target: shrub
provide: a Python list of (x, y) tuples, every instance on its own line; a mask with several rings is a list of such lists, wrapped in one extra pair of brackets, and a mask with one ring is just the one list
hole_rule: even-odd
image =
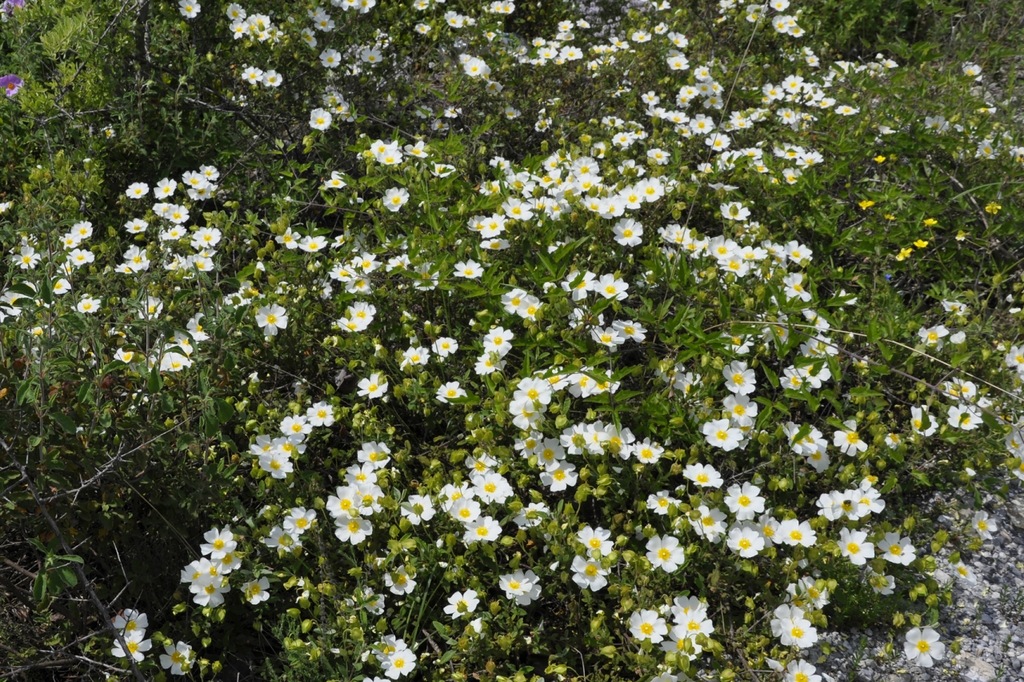
[[(1024, 147), (1013, 121), (1015, 93), (1000, 64), (920, 40), (949, 14), (935, 3), (862, 8), (847, 20), (843, 3), (764, 4), (586, 6), (575, 16), (572, 3), (350, 2), (249, 5), (33, 1), (8, 7), (3, 56), (17, 76), (0, 111), (10, 144), (2, 169), (0, 237), (6, 251), (0, 309), (0, 401), (7, 595), (46, 613), (10, 651), (10, 677), (53, 668), (72, 675), (238, 677), (253, 679), (675, 679), (678, 672), (727, 680), (804, 665), (824, 632), (886, 621), (926, 642), (951, 587), (936, 580), (937, 566), (969, 557), (992, 533), (980, 497), (1022, 478), (1020, 263), (1015, 249)], [(927, 505), (956, 490), (972, 522), (946, 530)]]

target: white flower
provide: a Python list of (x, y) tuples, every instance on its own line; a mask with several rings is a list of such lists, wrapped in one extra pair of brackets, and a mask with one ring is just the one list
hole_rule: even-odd
[(783, 646), (794, 646), (803, 649), (814, 645), (818, 639), (817, 632), (809, 620), (804, 617), (804, 611), (798, 607), (785, 605), (775, 608), (774, 617), (770, 624), (774, 636), (778, 637)]
[(372, 373), (370, 377), (360, 380), (358, 384), (358, 395), (372, 399), (379, 398), (385, 394), (389, 385), (387, 381), (383, 379), (379, 373)]
[(732, 550), (738, 553), (740, 557), (747, 558), (751, 558), (757, 555), (765, 546), (765, 540), (756, 527), (748, 524), (741, 524), (730, 529), (727, 540), (727, 546)]
[(800, 521), (797, 519), (787, 519), (780, 522), (772, 538), (774, 541), (792, 546), (799, 545), (805, 547), (809, 547), (814, 545), (816, 541), (816, 533), (807, 521)]
[(481, 516), (466, 525), (463, 537), (463, 542), (468, 545), (477, 542), (489, 542), (498, 538), (501, 534), (501, 526), (496, 520), (489, 516)]
[(329, 128), (333, 119), (332, 114), (327, 110), (320, 108), (315, 108), (310, 113), (310, 125), (313, 129), (323, 131)]
[(586, 526), (577, 533), (577, 538), (586, 548), (588, 554), (596, 551), (599, 556), (606, 556), (612, 551), (613, 543), (610, 539), (611, 535), (610, 531), (599, 527), (594, 529), (590, 526)]
[(975, 430), (982, 422), (979, 409), (976, 406), (970, 405), (965, 407), (955, 406), (949, 408), (947, 419), (949, 424), (956, 428), (964, 430)]
[(79, 301), (76, 308), (79, 312), (87, 314), (93, 314), (99, 310), (101, 303), (99, 299), (94, 298), (90, 295), (84, 295)]
[(134, 219), (125, 223), (124, 228), (130, 234), (139, 234), (145, 231), (148, 226), (146, 221), (139, 219)]
[(283, 479), (287, 477), (287, 474), (293, 472), (293, 463), (291, 462), (289, 454), (278, 449), (272, 451), (264, 452), (259, 455), (259, 464), (262, 470), (267, 471), (274, 479)]
[(801, 273), (790, 273), (782, 280), (785, 287), (784, 291), (788, 301), (797, 298), (804, 302), (809, 302), (812, 297), (810, 293), (803, 288), (803, 279), (804, 275)]
[(511, 341), (514, 337), (513, 332), (501, 326), (490, 329), (483, 339), (483, 344), (485, 353), (497, 353), (501, 358), (508, 354), (512, 347)]
[(149, 193), (149, 187), (147, 184), (140, 182), (130, 184), (126, 191), (126, 197), (133, 199), (138, 199), (143, 197)]
[(722, 373), (726, 381), (726, 388), (735, 394), (742, 395), (748, 395), (756, 390), (756, 377), (753, 369), (748, 368), (747, 363), (740, 361), (734, 361), (724, 368)]
[(166, 198), (172, 196), (177, 189), (177, 185), (176, 181), (166, 178), (164, 178), (157, 183), (154, 193), (157, 198)]
[(351, 517), (347, 519), (340, 518), (335, 519), (336, 527), (335, 534), (337, 538), (343, 542), (348, 542), (354, 545), (360, 545), (373, 531), (372, 524), (369, 520), (355, 517)]
[(946, 646), (939, 641), (939, 635), (930, 627), (923, 628), (913, 628), (906, 635), (905, 652), (910, 661), (922, 667), (932, 667), (935, 661), (943, 658)]
[(520, 605), (528, 605), (540, 596), (541, 591), (538, 576), (531, 570), (524, 571), (517, 570), (510, 574), (499, 576), (499, 587), (504, 590), (507, 598), (513, 599)]
[(338, 189), (346, 187), (347, 185), (342, 175), (339, 171), (332, 171), (330, 178), (323, 183), (322, 189)]
[(722, 419), (705, 423), (702, 427), (702, 431), (706, 438), (707, 443), (728, 452), (739, 447), (743, 434), (739, 428), (732, 427), (728, 419)]
[(606, 299), (610, 299), (623, 300), (627, 298), (627, 292), (629, 285), (625, 281), (610, 274), (606, 274), (601, 276), (599, 280), (595, 283), (594, 289)]
[(439, 387), (436, 393), (436, 399), (440, 402), (447, 403), (452, 399), (457, 399), (467, 396), (466, 390), (462, 389), (458, 381), (454, 381), (446, 383)]
[(257, 580), (251, 581), (242, 585), (242, 592), (247, 602), (253, 605), (258, 604), (269, 599), (269, 581), (265, 576)]
[(470, 279), (477, 279), (483, 274), (483, 268), (480, 264), (473, 260), (457, 262), (454, 267), (454, 277)]
[(470, 589), (463, 592), (455, 592), (448, 600), (448, 604), (444, 609), (444, 613), (453, 619), (466, 616), (474, 612), (479, 603), (478, 594), (475, 590)]
[(638, 639), (650, 641), (655, 644), (661, 642), (669, 632), (665, 620), (658, 615), (657, 611), (644, 609), (633, 613), (629, 622), (631, 634)]
[(115, 629), (122, 630), (125, 635), (136, 633), (143, 634), (149, 625), (147, 614), (141, 612), (134, 609), (125, 609), (114, 617), (112, 623)]
[(943, 346), (943, 339), (949, 335), (948, 329), (943, 324), (928, 328), (922, 327), (918, 332), (921, 343), (928, 347), (932, 347), (939, 351)]
[(465, 73), (472, 78), (486, 78), (490, 75), (491, 71), (490, 67), (481, 59), (476, 57), (470, 57), (463, 62), (463, 68)]
[(414, 589), (417, 583), (409, 574), (405, 566), (403, 566), (394, 571), (385, 574), (385, 584), (393, 594), (398, 595), (410, 594)]
[(411, 347), (402, 353), (400, 365), (400, 368), (404, 369), (411, 366), (423, 366), (429, 361), (430, 352), (426, 347)]
[(709, 465), (699, 464), (692, 464), (686, 466), (683, 472), (683, 476), (697, 485), (701, 487), (721, 488), (723, 480), (719, 472)]
[(336, 69), (341, 63), (341, 54), (336, 50), (328, 48), (324, 50), (320, 55), (320, 60), (323, 66), (330, 69)]
[(181, 15), (189, 19), (195, 18), (201, 10), (199, 3), (192, 0), (180, 0), (178, 4)]
[(387, 677), (394, 680), (404, 676), (409, 675), (416, 666), (417, 661), (417, 657), (412, 651), (407, 648), (401, 640), (397, 641), (402, 642), (402, 646), (398, 646), (388, 653), (382, 663), (383, 671)]
[(268, 70), (262, 74), (261, 83), (266, 87), (274, 88), (278, 87), (282, 84), (283, 80), (280, 74), (274, 70)]
[(274, 304), (260, 308), (256, 313), (256, 324), (261, 327), (266, 337), (276, 336), (279, 329), (284, 329), (287, 327), (288, 319), (287, 311), (282, 306)]
[(575, 485), (578, 479), (578, 475), (574, 464), (563, 461), (555, 462), (547, 471), (542, 473), (540, 477), (543, 484), (549, 487), (549, 491), (556, 492), (562, 491)]
[(974, 514), (972, 521), (972, 525), (975, 532), (983, 539), (988, 540), (993, 537), (993, 532), (998, 531), (998, 526), (994, 521), (990, 519), (988, 513), (983, 511), (979, 511)]
[(409, 191), (403, 188), (391, 188), (386, 191), (383, 200), (384, 207), (391, 212), (396, 212), (402, 208), (409, 200)]
[(742, 221), (747, 219), (750, 215), (750, 210), (741, 203), (739, 202), (731, 202), (726, 204), (722, 204), (720, 208), (722, 216), (727, 220)]
[(160, 367), (160, 371), (167, 372), (178, 372), (192, 365), (192, 360), (183, 354), (175, 352), (168, 352), (161, 355)]
[(421, 522), (430, 520), (434, 516), (435, 510), (432, 502), (430, 498), (422, 495), (410, 495), (406, 502), (402, 504), (400, 510), (402, 515), (410, 521), (414, 525), (419, 525)]
[(763, 512), (765, 508), (765, 500), (760, 494), (761, 488), (748, 482), (741, 486), (733, 485), (728, 490), (724, 501), (730, 510), (738, 520), (751, 520), (758, 514)]
[(867, 534), (863, 531), (856, 530), (852, 531), (844, 527), (840, 532), (839, 546), (842, 555), (846, 557), (855, 565), (865, 565), (867, 560), (875, 557), (874, 545), (867, 541)]
[(439, 357), (446, 358), (458, 350), (459, 345), (456, 339), (448, 337), (439, 337), (432, 345), (432, 349)]
[(933, 435), (938, 428), (938, 423), (929, 413), (927, 406), (911, 406), (911, 424), (914, 432), (926, 437)]
[(307, 409), (306, 416), (311, 426), (331, 426), (335, 421), (334, 409), (329, 403), (321, 401), (314, 404)]
[(116, 640), (111, 651), (112, 655), (119, 658), (123, 658), (129, 655), (137, 662), (142, 662), (144, 659), (144, 652), (149, 651), (152, 645), (151, 640), (147, 639), (143, 639), (145, 633), (141, 631), (124, 632), (123, 635), (127, 650), (123, 648), (120, 640)]
[(861, 439), (857, 427), (856, 420), (848, 420), (843, 423), (847, 430), (841, 431), (837, 431), (834, 435), (834, 445), (840, 449), (843, 453), (849, 456), (854, 456), (858, 453), (865, 452), (868, 447), (867, 443)]
[(907, 566), (914, 562), (916, 555), (916, 549), (911, 543), (910, 539), (901, 537), (898, 533), (890, 532), (885, 535), (878, 545), (880, 549), (884, 552), (883, 558), (889, 562)]
[[(786, 666), (785, 673), (784, 682), (821, 682), (823, 676), (816, 674), (816, 667), (802, 660), (793, 660)], [(784, 2), (788, 5), (787, 0), (776, 0), (776, 3)]]
[(646, 546), (647, 552), (646, 556), (654, 568), (660, 568), (668, 573), (675, 572), (685, 561), (685, 552), (678, 539), (670, 534), (662, 537), (655, 536), (648, 540)]
[(589, 589), (595, 592), (600, 590), (607, 585), (607, 581), (606, 577), (608, 571), (602, 568), (600, 563), (578, 556), (574, 558), (571, 568), (574, 571), (573, 580), (581, 589)]
[(975, 573), (964, 563), (960, 562), (953, 567), (960, 579), (971, 584), (975, 584), (977, 580)]
[(164, 649), (166, 653), (160, 655), (160, 664), (165, 669), (169, 669), (170, 673), (175, 676), (184, 675), (188, 672), (191, 667), (193, 659), (193, 650), (186, 642), (178, 641), (175, 645), (165, 644)]

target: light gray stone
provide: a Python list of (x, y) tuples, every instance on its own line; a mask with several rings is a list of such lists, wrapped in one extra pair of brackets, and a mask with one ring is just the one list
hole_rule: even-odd
[(979, 656), (968, 653), (960, 655), (960, 660), (966, 668), (964, 672), (964, 680), (968, 682), (991, 682), (996, 680), (997, 672), (996, 668), (990, 663)]

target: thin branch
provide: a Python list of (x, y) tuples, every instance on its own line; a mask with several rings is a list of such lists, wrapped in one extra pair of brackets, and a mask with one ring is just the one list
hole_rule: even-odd
[(48, 503), (71, 496), (76, 503), (78, 495), (84, 490), (112, 471), (124, 458), (154, 443), (164, 437), (178, 430), (198, 417), (193, 415), (180, 420), (164, 431), (128, 450), (121, 450), (100, 467), (95, 474), (88, 479), (83, 481), (77, 488), (43, 498), (44, 502)]
[(5, 557), (0, 557), (0, 562), (15, 570), (17, 572), (33, 580), (37, 579), (37, 574), (31, 572)]
[[(1024, 402), (1024, 398), (965, 370), (956, 367), (952, 364), (909, 345), (892, 339), (884, 338), (879, 338), (878, 343), (888, 343), (920, 356), (945, 367), (953, 372), (961, 374), (1017, 401)], [(943, 395), (948, 395), (941, 388), (920, 378), (898, 369), (877, 361), (859, 355), (842, 347), (834, 342), (829, 342), (819, 339), (824, 344), (855, 359), (888, 369), (894, 373), (916, 382), (922, 383), (932, 390)], [(815, 325), (799, 323), (776, 321), (734, 320), (710, 326), (706, 331), (712, 330), (737, 324), (743, 324), (767, 326), (781, 326), (793, 328), (805, 328), (820, 331)], [(856, 332), (842, 329), (830, 328), (830, 332), (865, 338), (869, 337), (866, 333)]]
[[(34, 500), (39, 511), (43, 516), (60, 544), (65, 554), (69, 555), (73, 554), (73, 550), (68, 543), (59, 525), (49, 511), (28, 474), (25, 465), (21, 464), (14, 455), (10, 445), (4, 440), (0, 440), (0, 446), (4, 449), (13, 465), (19, 470)], [(91, 582), (85, 573), (83, 565), (76, 562), (71, 562), (71, 567), (78, 579), (81, 586), (88, 594), (89, 598), (105, 625), (108, 632), (112, 634), (124, 652), (128, 652), (129, 648), (126, 640), (123, 631), (115, 627), (109, 610), (96, 593)], [(145, 678), (131, 655), (126, 656), (134, 677), (140, 682), (145, 682)]]

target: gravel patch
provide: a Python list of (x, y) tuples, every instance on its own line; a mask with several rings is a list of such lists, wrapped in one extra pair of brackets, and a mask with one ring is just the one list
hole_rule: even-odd
[[(832, 676), (836, 682), (1024, 682), (1024, 502), (1017, 485), (1013, 485), (1008, 501), (986, 500), (985, 508), (998, 526), (998, 532), (977, 552), (963, 554), (962, 561), (975, 573), (974, 583), (958, 579), (949, 561), (940, 561), (934, 577), (942, 584), (952, 583), (953, 604), (940, 607), (940, 620), (936, 628), (947, 648), (945, 658), (929, 670), (909, 662), (903, 652), (903, 635), (911, 626), (907, 625), (892, 636), (894, 655), (888, 658), (883, 651), (892, 629), (884, 627), (841, 633), (831, 632), (822, 636), (834, 649), (819, 671)], [(938, 522), (950, 531), (954, 525), (953, 518), (938, 516)], [(960, 652), (954, 655), (949, 647), (955, 640), (961, 644)]]

